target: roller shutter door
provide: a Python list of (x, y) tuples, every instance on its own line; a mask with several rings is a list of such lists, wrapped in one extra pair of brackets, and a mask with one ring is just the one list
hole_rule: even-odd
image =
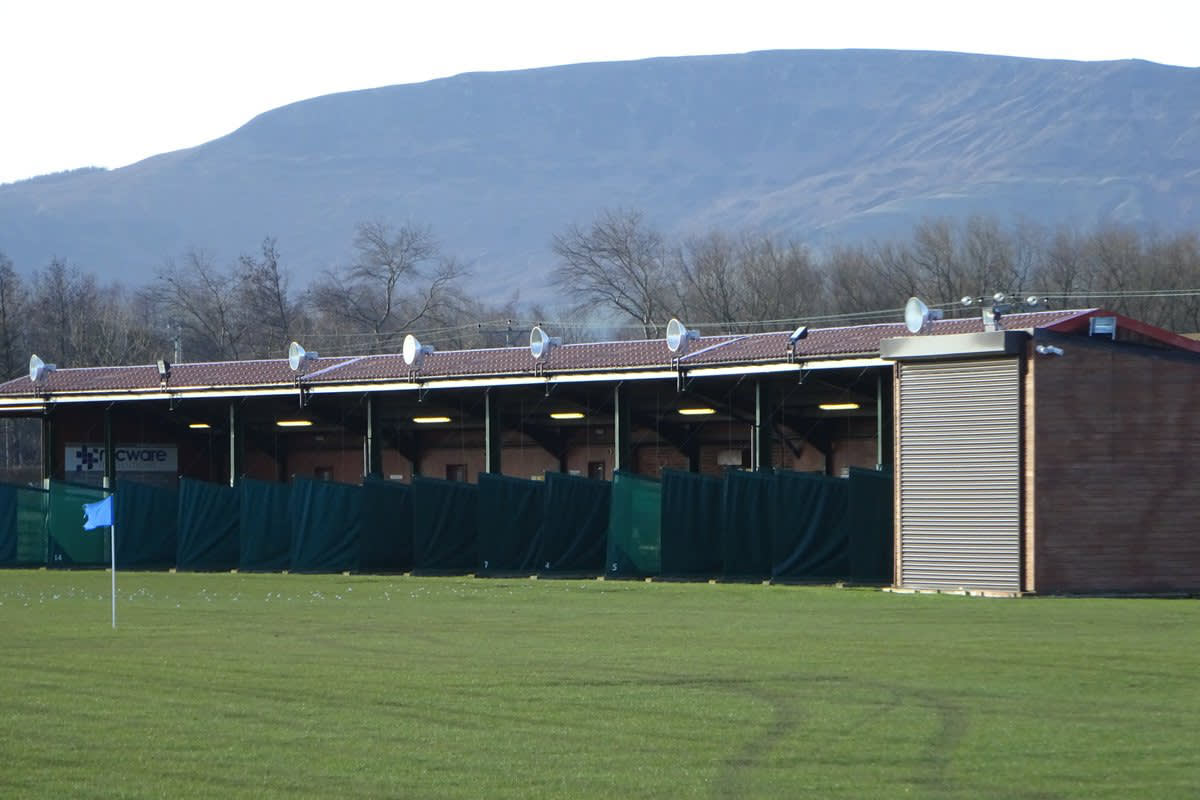
[(1021, 419), (1020, 360), (1001, 358), (975, 361), (900, 364), (899, 423), (900, 586), (914, 588), (1020, 591)]

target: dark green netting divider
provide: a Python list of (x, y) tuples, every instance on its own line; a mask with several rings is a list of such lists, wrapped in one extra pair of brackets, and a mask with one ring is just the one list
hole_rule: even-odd
[(669, 469), (662, 472), (661, 574), (681, 577), (716, 576), (722, 573), (722, 516), (724, 481), (716, 477)]
[(116, 560), (118, 569), (137, 567), (167, 567), (175, 564), (178, 545), (177, 532), (178, 498), (175, 490), (119, 479), (114, 496), (114, 519), (116, 530)]
[(364, 503), (363, 529), (361, 543), (360, 569), (369, 572), (398, 572), (410, 570), (413, 564), (413, 527), (412, 490), (410, 486), (396, 481), (367, 478), (362, 484)]
[(780, 471), (774, 475), (772, 505), (775, 516), (772, 547), (772, 577), (780, 579), (839, 579), (849, 576), (848, 531), (846, 524), (849, 493), (847, 480), (819, 474)]
[(891, 583), (893, 579), (893, 565), (894, 557), (893, 476), (891, 472), (852, 468), (849, 472), (849, 512), (848, 516), (850, 575), (854, 581), (869, 583)]
[(487, 473), (480, 473), (478, 477), (478, 570), (480, 574), (517, 573), (532, 573), (537, 571), (536, 558), (545, 504), (545, 482)]
[(296, 479), (293, 484), (291, 499), (292, 533), (291, 570), (298, 572), (323, 573), (355, 570), (359, 568), (365, 502), (361, 486), (309, 479)]
[(9, 485), (0, 485), (0, 565), (12, 565), (17, 563), (18, 521), (18, 500), (17, 487)]
[(604, 481), (548, 471), (545, 475), (546, 488), (543, 523), (540, 532), (537, 565), (541, 573), (582, 573), (599, 575), (603, 573), (611, 496), (611, 483)]
[(47, 528), (48, 494), (45, 490), (9, 484), (0, 484), (0, 565), (11, 566), (46, 566), (48, 541)]
[(62, 567), (76, 565), (108, 565), (110, 558), (108, 547), (110, 528), (104, 527), (83, 531), (84, 514), (82, 505), (102, 500), (107, 494), (104, 490), (51, 480), (47, 516), (49, 567)]
[[(18, 495), (19, 489), (6, 483), (0, 483), (0, 564), (7, 566), (18, 564), (17, 557), (17, 542), (20, 536), (19, 531), (20, 519)], [(42, 552), (42, 559), (46, 558), (46, 553)]]
[(40, 488), (17, 487), (17, 500), (16, 565), (46, 565), (48, 561), (49, 545), (48, 524), (49, 502), (49, 492)]
[(418, 476), (413, 478), (413, 532), (414, 570), (446, 572), (470, 572), (475, 568), (477, 561), (477, 503), (478, 487), (472, 484)]
[(239, 482), (240, 505), (239, 538), (240, 544), (239, 569), (246, 571), (279, 571), (289, 568), (292, 540), (290, 513), (290, 488), (287, 484), (269, 482), (252, 479), (244, 479)]
[(645, 577), (658, 575), (661, 571), (661, 556), (662, 486), (657, 480), (618, 470), (613, 476), (607, 540), (606, 576), (615, 577)]
[(240, 491), (233, 487), (186, 478), (180, 478), (177, 525), (178, 541), (176, 564), (178, 569), (196, 571), (235, 569), (239, 564)]
[(722, 547), (723, 575), (728, 578), (761, 579), (770, 575), (774, 517), (771, 505), (771, 491), (774, 479), (771, 473), (731, 471), (725, 476), (722, 513)]

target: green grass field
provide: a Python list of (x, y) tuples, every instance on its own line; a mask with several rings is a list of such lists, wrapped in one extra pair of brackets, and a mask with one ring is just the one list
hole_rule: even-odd
[(131, 573), (119, 575), (119, 630), (110, 629), (107, 573), (0, 571), (0, 797), (498, 797), (1145, 798), (1196, 797), (1200, 790), (1200, 600), (998, 599), (906, 595), (817, 587), (398, 577)]

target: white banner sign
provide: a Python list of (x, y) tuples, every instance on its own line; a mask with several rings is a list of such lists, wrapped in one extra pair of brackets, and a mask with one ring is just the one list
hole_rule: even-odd
[[(116, 472), (177, 472), (178, 461), (176, 444), (131, 444), (114, 447)], [(105, 466), (105, 450), (102, 445), (92, 444), (66, 444), (65, 449), (65, 470), (67, 474), (96, 472), (103, 473)]]

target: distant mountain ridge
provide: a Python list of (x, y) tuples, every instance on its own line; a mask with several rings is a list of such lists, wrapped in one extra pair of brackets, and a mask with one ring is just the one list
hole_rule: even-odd
[(475, 266), (476, 288), (506, 294), (518, 287), (526, 299), (540, 297), (553, 260), (549, 238), (570, 223), (587, 223), (605, 208), (636, 208), (667, 234), (748, 229), (817, 243), (904, 234), (919, 217), (985, 213), (1088, 226), (1105, 219), (1163, 228), (1200, 227), (1200, 70), (1139, 62), (1067, 62), (947, 53), (845, 50), (789, 51), (585, 64), (501, 73), (472, 73), (433, 81), (318, 97), (266, 112), (224, 138), (111, 171), (81, 170), (0, 186), (0, 247), (23, 271), (42, 266), (54, 255), (131, 284), (148, 280), (156, 265), (194, 245), (228, 261), (274, 234), (285, 259), (303, 282), (349, 255), (356, 222), (375, 219), (428, 223), (449, 253)]

